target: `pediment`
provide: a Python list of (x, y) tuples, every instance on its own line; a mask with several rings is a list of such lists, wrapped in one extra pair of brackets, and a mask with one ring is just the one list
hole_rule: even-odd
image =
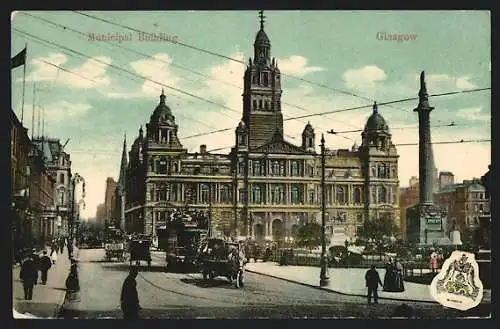
[(252, 150), (253, 152), (270, 153), (282, 153), (291, 154), (289, 153), (298, 154), (296, 153), (302, 154), (306, 153), (303, 149), (285, 141), (273, 141), (271, 142), (263, 145), (256, 148)]

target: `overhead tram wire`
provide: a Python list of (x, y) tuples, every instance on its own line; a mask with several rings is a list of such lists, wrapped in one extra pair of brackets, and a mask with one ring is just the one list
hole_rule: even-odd
[[(330, 90), (347, 95), (367, 100), (372, 102), (376, 100), (359, 95), (355, 93), (346, 91), (328, 86), (327, 85), (311, 81), (303, 78), (288, 74), (282, 73), (280, 75), (295, 79)], [(245, 65), (246, 65), (246, 62), (231, 57), (226, 55), (221, 54), (205, 49), (178, 41), (174, 44), (215, 56), (222, 58)], [(113, 25), (127, 29), (135, 32), (142, 33), (147, 33), (136, 28), (122, 24), (114, 22), (110, 20), (106, 19), (79, 11), (73, 11), (76, 13), (87, 17), (92, 19), (97, 20)], [(394, 107), (399, 110), (403, 111), (405, 110)]]
[[(48, 65), (52, 66), (61, 70), (79, 77), (92, 82), (95, 83), (99, 83), (95, 80), (90, 78), (74, 72), (70, 70), (64, 68), (53, 63), (40, 59), (38, 59), (42, 62), (43, 62)], [(200, 124), (212, 129), (216, 128), (215, 127), (204, 122), (190, 117), (185, 115), (182, 112), (178, 115), (183, 118), (184, 118), (188, 121), (192, 121)], [(151, 86), (159, 91), (160, 87), (156, 86)], [(111, 87), (112, 90), (117, 91), (115, 88)], [(179, 97), (181, 96), (175, 95), (173, 95)], [(70, 56), (74, 56), (72, 55), (70, 54)], [(16, 31), (13, 32), (17, 33)], [(42, 42), (39, 43), (43, 44)]]
[[(58, 49), (61, 48), (68, 51), (78, 55), (82, 57), (90, 59), (104, 65), (110, 66), (116, 70), (123, 71), (128, 74), (140, 79), (143, 79), (146, 81), (152, 82), (154, 84), (163, 86), (167, 88), (173, 89), (183, 94), (187, 94), (192, 97), (209, 102), (215, 105), (224, 106), (224, 105), (203, 98), (189, 93), (177, 88), (169, 86), (159, 82), (152, 80), (129, 71), (118, 67), (114, 65), (106, 63), (79, 52), (43, 39), (26, 32), (18, 30), (13, 27), (14, 32), (19, 34), (26, 35), (30, 38), (41, 44), (47, 44)], [(208, 127), (216, 128), (205, 123), (192, 118), (187, 117), (189, 120), (197, 122), (204, 125)], [(224, 112), (216, 112), (226, 116), (227, 116)], [(156, 86), (152, 86), (156, 89), (158, 89), (161, 87)], [(181, 97), (178, 95), (173, 94), (172, 96)], [(231, 109), (234, 112), (240, 113), (235, 110)], [(59, 67), (52, 63), (50, 63), (54, 66)], [(67, 55), (74, 56), (73, 54), (69, 54)], [(185, 117), (182, 113), (180, 116)], [(141, 80), (140, 83), (144, 82)], [(133, 80), (135, 79), (127, 78)]]
[[(71, 52), (94, 61), (100, 64), (108, 66), (116, 70), (121, 71), (138, 78), (160, 85), (164, 87), (197, 99), (220, 107), (232, 112), (236, 113), (241, 114), (241, 112), (231, 108), (227, 106), (216, 102), (202, 97), (172, 86), (151, 79), (112, 64), (104, 62), (83, 53), (67, 47), (58, 44), (44, 39), (27, 32), (14, 28), (12, 30), (30, 37), (44, 42), (60, 48)], [(227, 115), (223, 112), (216, 112), (222, 115), (232, 118)], [(295, 136), (286, 136), (295, 139)]]
[[(464, 123), (458, 123), (452, 122), (449, 124), (435, 125), (431, 125), (430, 128), (446, 127), (467, 126), (476, 125), (478, 124)], [(350, 133), (361, 132), (364, 130), (362, 129), (351, 130), (341, 131), (334, 131), (333, 129), (327, 132), (327, 133), (335, 135), (336, 134), (345, 134)], [(404, 127), (390, 127), (390, 130), (398, 130), (413, 129), (417, 129), (420, 127), (416, 126), (408, 126)]]
[[(207, 79), (212, 80), (218, 81), (232, 87), (242, 90), (242, 87), (225, 81), (220, 79), (214, 78), (186, 67), (178, 64), (165, 61), (159, 58), (155, 58), (155, 60), (169, 65), (192, 73)], [(67, 26), (42, 18), (38, 16), (26, 13), (21, 13), (27, 16), (40, 20), (46, 23), (62, 29), (65, 31), (69, 31), (78, 34), (82, 36), (87, 37), (88, 35), (83, 32), (79, 31)], [(106, 40), (103, 40), (97, 44), (101, 45), (102, 43), (110, 45), (114, 47), (122, 49), (149, 59), (152, 58), (152, 55), (140, 52)], [(302, 107), (286, 102), (282, 102), (282, 104), (296, 108), (306, 112), (310, 112), (308, 110)], [(337, 119), (325, 118), (328, 120), (335, 121), (343, 124), (352, 125), (346, 122)], [(338, 136), (350, 140), (353, 140), (349, 138), (344, 136)], [(222, 129), (223, 132), (229, 129)]]
[[(431, 142), (432, 145), (449, 144), (456, 144), (475, 143), (480, 143), (491, 142), (491, 139), (468, 140), (462, 140), (464, 139), (457, 141), (447, 141)], [(394, 146), (399, 146), (397, 147), (406, 146), (417, 146), (419, 145), (418, 141), (417, 143), (406, 143), (394, 144)], [(209, 152), (213, 152), (231, 148), (234, 146), (228, 146), (226, 147), (222, 147), (209, 150)]]

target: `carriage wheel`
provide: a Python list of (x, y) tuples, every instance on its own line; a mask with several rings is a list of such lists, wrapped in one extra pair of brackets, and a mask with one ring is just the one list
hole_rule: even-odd
[(235, 284), (237, 288), (242, 288), (244, 284), (243, 277), (243, 271), (239, 270), (238, 271), (236, 275), (236, 280)]

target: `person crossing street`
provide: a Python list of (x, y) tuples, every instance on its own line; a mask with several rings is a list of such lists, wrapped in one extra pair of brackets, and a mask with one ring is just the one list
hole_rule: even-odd
[(373, 294), (374, 303), (377, 304), (378, 302), (378, 293), (377, 289), (379, 284), (383, 287), (379, 274), (376, 269), (375, 265), (371, 265), (370, 269), (366, 272), (365, 276), (365, 280), (366, 286), (368, 290), (367, 296), (368, 300), (368, 304), (372, 303), (371, 302), (372, 296)]

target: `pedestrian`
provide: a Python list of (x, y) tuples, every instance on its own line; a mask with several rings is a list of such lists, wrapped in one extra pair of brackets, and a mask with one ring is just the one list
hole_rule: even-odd
[(36, 265), (32, 255), (28, 255), (24, 260), (21, 266), (20, 274), (20, 278), (23, 284), (24, 296), (25, 300), (32, 300), (33, 292), (34, 285), (36, 285), (38, 278), (38, 273)]
[(395, 288), (394, 289), (395, 283), (395, 265), (392, 258), (389, 258), (388, 262), (386, 264), (385, 268), (385, 272), (383, 284), (383, 291), (393, 292)]
[(65, 243), (64, 239), (62, 236), (59, 240), (59, 248), (60, 254), (63, 254)]
[(57, 259), (58, 255), (57, 257), (57, 252), (55, 252), (51, 255), (50, 259), (51, 257), (52, 264), (56, 264)]
[(55, 241), (56, 240), (52, 240), (51, 244), (51, 248), (50, 255), (51, 257), (54, 252), (57, 253), (58, 251), (58, 247)]
[(66, 288), (68, 292), (78, 292), (80, 289), (79, 285), (79, 281), (76, 262), (72, 262), (71, 266), (70, 267), (70, 272), (66, 280)]
[(46, 285), (48, 273), (48, 270), (51, 268), (52, 264), (50, 257), (47, 255), (47, 251), (45, 250), (44, 250), (39, 262), (40, 264), (39, 269), (40, 267), (41, 275), (41, 279), (42, 285)]
[(375, 265), (371, 265), (370, 269), (366, 272), (365, 276), (365, 280), (366, 286), (368, 290), (367, 296), (369, 305), (371, 302), (372, 296), (373, 294), (374, 303), (377, 304), (378, 302), (378, 295), (377, 288), (378, 290), (378, 285), (383, 286), (383, 285), (380, 278), (378, 273), (375, 267)]
[(126, 278), (122, 286), (120, 301), (124, 319), (135, 319), (139, 318), (139, 311), (140, 309), (138, 295), (136, 285), (136, 279), (138, 272), (137, 267), (131, 267), (129, 274)]

